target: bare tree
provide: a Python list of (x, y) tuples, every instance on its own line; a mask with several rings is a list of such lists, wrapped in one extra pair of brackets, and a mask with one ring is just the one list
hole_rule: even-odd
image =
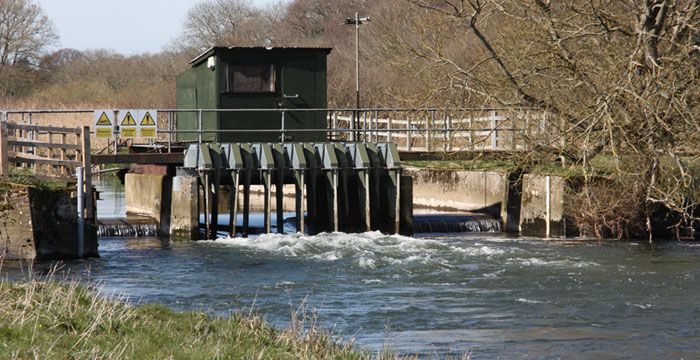
[(249, 0), (204, 0), (188, 10), (184, 24), (184, 30), (177, 40), (179, 47), (186, 49), (193, 49), (200, 51), (212, 46), (253, 45), (265, 45), (265, 32), (250, 30), (259, 30), (259, 24), (267, 20), (263, 11), (253, 6)]
[[(700, 119), (700, 0), (579, 0), (562, 2), (546, 0), (406, 0), (411, 4), (438, 17), (450, 27), (436, 39), (418, 33), (399, 35), (397, 43), (409, 53), (423, 60), (422, 67), (438, 66), (444, 72), (452, 72), (451, 79), (465, 91), (492, 104), (512, 104), (537, 106), (552, 112), (558, 120), (552, 124), (559, 137), (539, 144), (582, 166), (590, 181), (596, 157), (601, 154), (611, 154), (616, 170), (612, 175), (617, 182), (639, 184), (646, 209), (640, 209), (648, 217), (661, 205), (681, 217), (675, 225), (690, 225), (696, 218), (694, 212), (700, 203), (700, 192), (693, 173), (700, 154), (698, 148)], [(464, 56), (445, 41), (449, 36), (477, 46), (462, 49), (462, 53), (469, 51), (472, 56)], [(606, 186), (609, 191), (624, 191), (625, 186)], [(595, 197), (596, 187), (590, 186), (584, 192)], [(529, 161), (544, 158), (539, 155), (525, 154)], [(626, 194), (617, 194), (615, 198), (624, 199)]]
[(0, 94), (4, 96), (19, 94), (23, 90), (16, 88), (20, 84), (27, 84), (31, 77), (31, 73), (45, 49), (54, 44), (58, 38), (51, 22), (43, 13), (41, 8), (30, 0), (0, 0)]

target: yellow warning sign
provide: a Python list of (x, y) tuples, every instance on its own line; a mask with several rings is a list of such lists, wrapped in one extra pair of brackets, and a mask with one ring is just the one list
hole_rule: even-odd
[(142, 127), (144, 128), (140, 128), (140, 137), (143, 138), (156, 138), (156, 128), (154, 127)]
[(123, 138), (137, 138), (137, 128), (135, 127), (121, 127), (120, 130), (120, 137)]
[(156, 126), (156, 124), (154, 120), (149, 111), (147, 111), (144, 116), (140, 124), (142, 126)]
[(112, 125), (112, 124), (106, 112), (102, 112), (102, 114), (101, 115), (96, 123), (97, 126), (108, 126)]
[(137, 125), (132, 115), (131, 116), (131, 112), (127, 112), (125, 117), (124, 118), (121, 123), (122, 126), (135, 126)]
[(112, 128), (102, 127), (97, 127), (95, 130), (95, 134), (96, 138), (111, 138), (112, 136)]

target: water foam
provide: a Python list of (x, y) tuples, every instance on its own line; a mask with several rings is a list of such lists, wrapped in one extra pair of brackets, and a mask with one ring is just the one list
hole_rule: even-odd
[(456, 254), (463, 253), (471, 256), (495, 254), (502, 251), (483, 246), (474, 250), (465, 249), (441, 240), (425, 238), (417, 238), (394, 235), (386, 235), (379, 232), (369, 232), (358, 234), (337, 233), (323, 233), (311, 236), (298, 233), (286, 235), (278, 234), (266, 234), (253, 238), (220, 238), (212, 242), (249, 251), (264, 252), (278, 256), (298, 258), (330, 262), (351, 259), (358, 268), (373, 269), (395, 265), (422, 265), (447, 267), (451, 259)]

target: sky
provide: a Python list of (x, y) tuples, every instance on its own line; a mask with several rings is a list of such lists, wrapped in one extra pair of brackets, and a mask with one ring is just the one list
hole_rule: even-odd
[[(181, 33), (186, 12), (201, 0), (35, 0), (52, 21), (61, 41), (56, 48), (73, 48), (81, 51), (89, 49), (109, 49), (125, 55), (160, 52), (174, 38)], [(275, 0), (251, 0), (254, 5), (259, 6), (271, 3)]]

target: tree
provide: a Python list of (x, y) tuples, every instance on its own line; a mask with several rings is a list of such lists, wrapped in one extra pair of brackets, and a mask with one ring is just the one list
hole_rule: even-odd
[(44, 15), (41, 8), (30, 0), (0, 0), (0, 94), (5, 96), (18, 94), (25, 90), (26, 85), (19, 85), (29, 83), (33, 72), (42, 54), (47, 48), (55, 43), (58, 39), (52, 24), (48, 17)]
[[(545, 145), (584, 168), (590, 181), (594, 169), (591, 160), (603, 153), (611, 154), (616, 166), (616, 182), (640, 185), (646, 218), (660, 205), (680, 215), (677, 225), (690, 225), (697, 219), (694, 212), (700, 203), (700, 192), (694, 174), (700, 154), (698, 147), (700, 122), (700, 0), (579, 0), (562, 2), (545, 0), (406, 0), (411, 4), (440, 18), (442, 23), (461, 30), (444, 32), (443, 36), (458, 34), (472, 43), (473, 47), (459, 51), (434, 46), (439, 39), (430, 38), (413, 41), (406, 35), (399, 35), (399, 44), (409, 52), (425, 60), (423, 66), (438, 65), (445, 71), (450, 71), (465, 91), (493, 105), (523, 105), (543, 108), (555, 114), (558, 138), (549, 140)], [(595, 198), (595, 188), (591, 186), (583, 192)], [(630, 186), (609, 186), (622, 192)], [(530, 160), (542, 157), (525, 154)], [(616, 198), (625, 199), (625, 194), (619, 193)], [(462, 56), (468, 50), (472, 56)]]
[(204, 0), (188, 10), (184, 23), (184, 30), (179, 39), (181, 48), (201, 51), (213, 46), (238, 46), (255, 44), (259, 46), (264, 45), (265, 36), (258, 31), (249, 31), (255, 27), (256, 23), (264, 20), (263, 12), (253, 6), (249, 0)]

